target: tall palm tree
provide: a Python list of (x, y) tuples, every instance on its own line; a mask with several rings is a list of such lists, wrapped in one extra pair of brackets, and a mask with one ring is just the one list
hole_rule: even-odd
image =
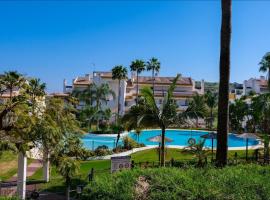
[(138, 78), (139, 74), (145, 70), (145, 62), (142, 60), (138, 60), (138, 59), (134, 61), (133, 60), (130, 66), (130, 70), (133, 72), (136, 72), (136, 76), (137, 78), (136, 77), (137, 81), (136, 79), (137, 84), (136, 89), (136, 105), (138, 105), (138, 95), (139, 91)]
[(207, 91), (205, 95), (204, 94), (206, 104), (207, 106), (210, 110), (210, 130), (212, 130), (213, 126), (214, 117), (213, 112), (214, 109), (217, 105), (217, 94), (210, 91)]
[(159, 72), (160, 68), (160, 63), (157, 58), (153, 58), (155, 57), (151, 58), (148, 62), (147, 60), (146, 68), (147, 66), (147, 71), (152, 71), (152, 82), (153, 92), (154, 94), (155, 88), (154, 90), (155, 84), (155, 72)]
[(192, 97), (191, 101), (190, 101), (187, 109), (184, 113), (184, 115), (191, 119), (195, 119), (196, 121), (196, 126), (198, 129), (198, 122), (199, 118), (204, 118), (206, 113), (206, 105), (204, 99), (204, 97), (197, 94), (196, 95)]
[(121, 65), (117, 65), (119, 66), (115, 66), (112, 70), (112, 79), (117, 80), (118, 80), (118, 102), (117, 111), (118, 117), (116, 118), (119, 118), (120, 110), (120, 94), (121, 96), (120, 84), (121, 80), (127, 79), (128, 78), (127, 75), (127, 68)]
[(263, 57), (260, 63), (259, 64), (260, 66), (259, 71), (261, 72), (265, 72), (263, 73), (267, 72), (268, 76), (267, 75), (268, 84), (268, 88), (270, 92), (270, 52), (267, 52)]
[(227, 135), (228, 137), (228, 118), (229, 110), (228, 112), (229, 92), (229, 88), (230, 66), (230, 53), (231, 31), (231, 0), (222, 0), (222, 13), (221, 36), (220, 60), (220, 74), (219, 89), (218, 112), (218, 117), (217, 140), (217, 151), (216, 155), (217, 165), (221, 167), (226, 165), (227, 161), (228, 140)]
[(179, 119), (177, 115), (177, 105), (173, 99), (173, 92), (176, 86), (176, 83), (179, 77), (178, 75), (173, 81), (168, 90), (166, 95), (163, 100), (163, 104), (159, 107), (156, 103), (151, 88), (147, 87), (142, 88), (141, 93), (144, 102), (141, 104), (133, 106), (135, 108), (129, 111), (126, 115), (128, 115), (132, 121), (137, 121), (138, 126), (147, 127), (158, 127), (161, 129), (162, 135), (161, 133), (162, 138), (161, 147), (161, 166), (165, 166), (165, 131), (170, 125), (175, 124), (177, 119)]

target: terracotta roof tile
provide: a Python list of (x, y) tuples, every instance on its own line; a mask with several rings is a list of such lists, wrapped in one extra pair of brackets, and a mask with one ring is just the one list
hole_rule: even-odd
[(77, 77), (73, 82), (74, 85), (89, 85), (91, 82), (88, 77)]
[[(155, 84), (168, 84), (168, 85), (172, 83), (172, 82), (175, 77), (155, 77)], [(189, 77), (180, 77), (177, 82), (177, 85), (192, 85), (192, 79)], [(148, 84), (152, 83), (152, 77), (150, 76), (140, 76), (138, 77), (139, 83), (140, 84)], [(136, 82), (136, 76), (134, 82)], [(130, 84), (129, 82), (128, 84)]]

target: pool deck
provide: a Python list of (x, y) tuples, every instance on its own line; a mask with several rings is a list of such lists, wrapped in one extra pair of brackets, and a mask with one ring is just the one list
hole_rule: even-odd
[[(123, 156), (127, 156), (140, 151), (156, 148), (159, 146), (157, 145), (146, 145), (148, 146), (137, 148), (135, 148), (131, 150), (124, 152), (114, 154), (110, 155), (97, 157), (91, 158), (88, 160), (107, 160), (112, 158), (113, 157)], [(187, 146), (171, 145), (166, 145), (166, 148), (168, 148), (183, 149)], [(262, 144), (258, 144), (258, 145), (249, 146), (248, 148), (249, 150), (261, 148), (264, 146)], [(246, 147), (229, 147), (228, 150), (246, 150)], [(210, 147), (206, 148), (209, 149), (209, 148)], [(214, 149), (216, 149), (215, 147)]]

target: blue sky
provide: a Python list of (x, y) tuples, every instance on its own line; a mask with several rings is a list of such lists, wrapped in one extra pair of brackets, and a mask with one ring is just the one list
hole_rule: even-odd
[[(128, 66), (133, 59), (148, 59), (153, 56), (159, 58), (162, 65), (160, 76), (173, 76), (180, 73), (198, 80), (203, 78), (208, 81), (217, 81), (219, 77), (219, 47), (221, 10), (219, 1), (107, 1), (55, 2), (51, 1), (34, 2), (30, 1), (24, 2), (16, 1), (8, 2), (0, 1), (0, 72), (11, 70), (16, 70), (26, 75), (38, 77), (46, 83), (49, 92), (62, 91), (62, 82), (65, 77), (70, 82), (76, 75), (83, 75), (94, 70), (109, 70), (114, 66), (120, 64)], [(237, 1), (233, 3), (231, 73), (231, 80), (240, 82), (250, 77), (259, 76), (258, 63), (265, 52), (270, 51), (270, 28), (269, 24), (270, 14), (269, 10), (270, 2), (266, 1)]]

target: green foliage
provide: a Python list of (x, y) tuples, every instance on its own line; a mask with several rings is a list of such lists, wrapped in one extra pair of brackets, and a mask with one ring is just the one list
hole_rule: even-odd
[(95, 156), (104, 156), (112, 154), (112, 150), (111, 152), (106, 145), (101, 145), (103, 146), (98, 146), (95, 150), (94, 152)]
[(145, 69), (145, 62), (142, 60), (136, 59), (138, 60), (132, 61), (132, 62), (130, 66), (130, 70), (136, 72), (137, 74), (137, 75), (144, 71)]
[[(144, 127), (158, 127), (162, 129), (162, 137), (164, 141), (165, 135), (165, 130), (171, 125), (176, 124), (179, 119), (177, 112), (177, 105), (173, 98), (173, 92), (175, 89), (177, 80), (179, 79), (179, 74), (173, 81), (168, 90), (161, 106), (157, 105), (152, 91), (150, 87), (145, 87), (141, 89), (141, 100), (138, 105), (133, 106), (129, 111), (123, 118), (123, 123), (124, 121), (125, 126), (131, 129), (136, 129)], [(165, 163), (165, 155), (164, 150), (165, 146), (165, 142), (163, 142), (161, 144), (161, 162), (163, 166)]]
[(191, 119), (195, 119), (196, 121), (196, 127), (198, 127), (198, 122), (199, 118), (205, 118), (207, 112), (207, 108), (205, 102), (204, 96), (199, 96), (201, 95), (197, 94), (196, 95), (192, 97), (191, 101), (189, 102), (188, 107), (184, 113), (185, 116)]
[[(154, 75), (154, 72), (159, 72), (160, 68), (160, 63), (157, 58), (153, 58), (155, 57), (151, 58), (148, 62), (147, 60), (146, 67), (147, 71), (152, 71), (152, 75)], [(152, 78), (154, 78), (153, 76)]]
[(270, 185), (269, 181), (270, 175), (270, 166), (264, 167), (256, 165), (242, 165), (234, 167), (226, 167), (222, 169), (211, 168), (211, 167), (202, 169), (198, 168), (179, 169), (175, 168), (165, 168), (125, 171), (111, 175), (106, 175), (97, 177), (94, 182), (90, 183), (85, 189), (83, 193), (83, 199), (104, 200), (111, 199), (126, 200), (137, 199), (138, 195), (135, 191), (136, 184), (139, 177), (144, 177), (149, 184), (149, 188), (146, 193), (147, 199), (164, 200), (176, 200), (180, 199), (187, 200), (210, 200), (223, 200), (227, 199), (236, 200), (251, 200), (270, 199)]
[(229, 107), (229, 122), (231, 130), (237, 132), (237, 133), (241, 133), (243, 130), (242, 123), (247, 115), (248, 113), (248, 106), (244, 100), (240, 99), (236, 99), (235, 102), (230, 104)]
[(263, 57), (259, 64), (260, 66), (259, 71), (262, 72), (267, 72), (268, 74), (268, 87), (270, 90), (270, 76), (269, 78), (270, 70), (270, 52), (267, 52)]
[(202, 139), (204, 140), (199, 140), (197, 143), (189, 145), (189, 146), (184, 149), (184, 152), (187, 152), (195, 156), (198, 160), (198, 166), (203, 166), (204, 162), (204, 161), (207, 157), (209, 153), (209, 152), (204, 146), (206, 139)]
[(204, 96), (205, 102), (207, 106), (208, 110), (207, 114), (206, 123), (208, 120), (209, 124), (209, 129), (212, 130), (213, 128), (213, 123), (215, 119), (215, 115), (214, 111), (217, 106), (218, 101), (217, 97), (217, 93), (214, 93), (210, 91), (207, 91)]
[(19, 200), (19, 198), (15, 197), (8, 197), (0, 196), (0, 200)]
[(127, 136), (123, 138), (123, 147), (124, 149), (131, 150), (131, 149), (145, 146), (144, 144), (140, 144), (131, 138)]
[(91, 127), (92, 123), (96, 122), (96, 128), (99, 129), (99, 123), (103, 121), (107, 122), (110, 118), (112, 114), (110, 109), (103, 109), (102, 106), (107, 104), (108, 100), (111, 96), (115, 99), (115, 94), (114, 92), (107, 83), (102, 83), (101, 85), (97, 85), (93, 83), (84, 90), (83, 91), (77, 90), (73, 91), (73, 96), (84, 102), (85, 102), (86, 105), (81, 109), (79, 114), (78, 116), (80, 120), (82, 123), (82, 127), (87, 127), (85, 128), (91, 129)]
[(78, 174), (79, 168), (79, 162), (69, 157), (63, 156), (58, 159), (56, 166), (58, 168), (56, 168), (60, 175), (61, 174), (65, 179), (67, 184), (70, 184), (71, 178)]
[(126, 79), (128, 78), (127, 75), (127, 71), (126, 67), (125, 67), (121, 65), (117, 65), (119, 66), (115, 66), (112, 70), (112, 79), (117, 80), (115, 79), (120, 80)]

